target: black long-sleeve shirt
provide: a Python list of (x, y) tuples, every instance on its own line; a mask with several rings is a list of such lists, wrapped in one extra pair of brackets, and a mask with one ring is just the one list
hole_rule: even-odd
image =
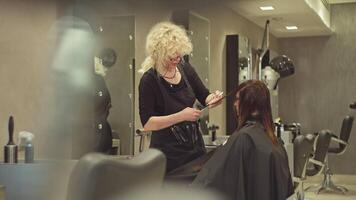
[[(163, 97), (156, 79), (149, 71), (155, 69), (151, 69), (145, 73), (144, 73), (140, 81), (139, 88), (139, 111), (142, 125), (145, 125), (151, 116), (163, 116), (164, 108), (164, 103)], [(185, 63), (182, 68), (184, 71), (198, 101), (203, 105), (205, 105), (205, 98), (209, 95), (209, 91), (204, 85), (193, 67), (189, 63)], [(158, 77), (163, 80), (161, 81), (169, 93), (174, 93), (187, 87), (185, 82), (182, 77), (180, 82), (177, 85), (169, 83), (161, 77)]]

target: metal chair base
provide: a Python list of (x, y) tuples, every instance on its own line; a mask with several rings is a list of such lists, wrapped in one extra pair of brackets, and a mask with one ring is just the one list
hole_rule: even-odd
[(320, 185), (312, 186), (307, 187), (305, 190), (306, 191), (310, 189), (314, 189), (315, 193), (318, 194), (323, 191), (327, 191), (338, 192), (344, 194), (349, 191), (348, 190), (346, 187), (340, 186), (335, 185), (332, 180), (331, 177), (332, 173), (331, 175), (330, 169), (327, 169), (324, 174), (324, 178), (322, 183)]
[(305, 195), (303, 187), (303, 182), (299, 182), (297, 188), (295, 190), (295, 195), (294, 200), (306, 200), (305, 197)]

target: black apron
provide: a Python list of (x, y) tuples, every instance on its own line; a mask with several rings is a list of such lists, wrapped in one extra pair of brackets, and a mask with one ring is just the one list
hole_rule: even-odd
[[(150, 147), (159, 149), (164, 153), (167, 159), (167, 172), (168, 172), (176, 168), (205, 154), (206, 152), (204, 142), (198, 126), (198, 122), (183, 122), (158, 131), (153, 131), (151, 139)], [(187, 107), (193, 107), (196, 98), (192, 88), (180, 64), (178, 68), (186, 87), (182, 87), (177, 91), (171, 92), (163, 85), (162, 81), (166, 81), (162, 78), (161, 78), (155, 70), (151, 70), (150, 74), (154, 76), (158, 84), (163, 97), (164, 107), (163, 117), (164, 116), (179, 112)]]

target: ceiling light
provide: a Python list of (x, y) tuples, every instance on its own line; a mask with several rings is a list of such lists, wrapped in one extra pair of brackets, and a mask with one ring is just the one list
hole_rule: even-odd
[(285, 28), (288, 30), (297, 30), (299, 28), (296, 26), (286, 26)]
[(272, 6), (262, 6), (258, 8), (262, 9), (260, 10), (267, 11), (274, 10), (274, 7)]

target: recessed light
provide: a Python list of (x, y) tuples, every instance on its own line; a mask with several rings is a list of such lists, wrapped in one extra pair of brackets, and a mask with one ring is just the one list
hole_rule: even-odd
[(258, 8), (262, 9), (260, 10), (267, 11), (274, 10), (274, 7), (272, 6), (262, 6)]
[(297, 30), (299, 28), (296, 26), (286, 26), (285, 28), (288, 30)]

